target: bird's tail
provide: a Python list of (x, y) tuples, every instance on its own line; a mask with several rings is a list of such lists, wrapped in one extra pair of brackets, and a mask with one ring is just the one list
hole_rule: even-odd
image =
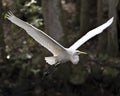
[(51, 65), (53, 65), (57, 63), (57, 58), (54, 56), (50, 57), (45, 57), (46, 62)]

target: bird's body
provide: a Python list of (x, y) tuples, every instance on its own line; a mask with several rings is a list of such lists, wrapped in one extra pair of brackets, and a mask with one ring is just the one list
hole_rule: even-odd
[(51, 65), (57, 64), (64, 63), (68, 61), (70, 61), (74, 64), (77, 64), (79, 61), (79, 55), (81, 54), (85, 54), (87, 53), (77, 50), (77, 49), (88, 40), (96, 35), (101, 33), (105, 29), (112, 24), (113, 20), (113, 18), (112, 18), (102, 25), (90, 31), (76, 42), (71, 46), (68, 48), (66, 48), (61, 45), (56, 41), (52, 38), (42, 31), (27, 23), (21, 20), (12, 14), (12, 12), (9, 12), (7, 18), (9, 20), (18, 26), (22, 28), (32, 37), (40, 44), (47, 49), (54, 55), (50, 57), (45, 57), (46, 62)]
[(76, 50), (72, 50), (68, 48), (66, 48), (65, 51), (56, 56), (49, 57), (45, 57), (46, 62), (51, 65), (58, 63), (64, 63), (68, 61), (70, 61), (74, 64), (77, 64), (79, 61), (79, 52), (81, 51)]

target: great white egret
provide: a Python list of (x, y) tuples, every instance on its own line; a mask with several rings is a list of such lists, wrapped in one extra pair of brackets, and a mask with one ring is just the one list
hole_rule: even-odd
[(112, 24), (114, 17), (113, 17), (105, 23), (98, 27), (90, 31), (76, 42), (71, 46), (68, 48), (66, 48), (64, 47), (52, 38), (42, 31), (38, 29), (30, 24), (29, 24), (18, 18), (11, 12), (8, 12), (7, 19), (11, 21), (13, 23), (22, 28), (33, 38), (40, 44), (47, 49), (54, 55), (50, 57), (45, 57), (46, 62), (51, 65), (53, 65), (68, 62), (66, 61), (71, 61), (73, 64), (77, 64), (79, 61), (79, 55), (82, 54), (86, 54), (86, 52), (84, 52), (77, 50), (78, 48), (88, 40), (96, 35), (97, 35), (103, 32), (103, 30), (110, 26)]

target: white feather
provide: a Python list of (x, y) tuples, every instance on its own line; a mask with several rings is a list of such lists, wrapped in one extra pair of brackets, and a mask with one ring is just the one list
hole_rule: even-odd
[(57, 63), (57, 61), (56, 57), (50, 56), (52, 57), (45, 57), (46, 62), (51, 65), (53, 65)]
[(76, 42), (69, 48), (72, 49), (76, 50), (77, 49), (82, 45), (88, 40), (97, 35), (103, 32), (103, 30), (110, 26), (112, 24), (114, 17), (113, 17), (105, 23), (98, 27), (90, 31)]
[(15, 16), (14, 16), (12, 12), (9, 12), (7, 18), (13, 23), (22, 28), (33, 38), (40, 44), (46, 48), (52, 53), (53, 53), (54, 56), (56, 56), (60, 54), (61, 52), (65, 51), (65, 48), (56, 41), (49, 36), (47, 34), (31, 25), (32, 24), (28, 24), (28, 23), (23, 21)]

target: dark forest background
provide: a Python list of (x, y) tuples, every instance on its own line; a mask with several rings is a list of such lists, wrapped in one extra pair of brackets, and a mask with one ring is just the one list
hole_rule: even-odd
[[(37, 1), (31, 0), (0, 0), (0, 96), (108, 96), (120, 96), (120, 22), (120, 0), (35, 0)], [(5, 18), (8, 11), (11, 11), (18, 17), (25, 21), (30, 23), (40, 29), (44, 31), (56, 40), (66, 47), (68, 47), (85, 34), (90, 30), (102, 24), (112, 17), (114, 16), (114, 21), (112, 25), (108, 28), (101, 34), (93, 38), (84, 44), (79, 50), (86, 51), (89, 55), (81, 55), (79, 64), (74, 65), (70, 62), (64, 63), (66, 64), (61, 64), (57, 70), (42, 81), (41, 80), (43, 74), (50, 66), (45, 62), (44, 57), (52, 55), (44, 48), (35, 41), (22, 29), (13, 24)]]

